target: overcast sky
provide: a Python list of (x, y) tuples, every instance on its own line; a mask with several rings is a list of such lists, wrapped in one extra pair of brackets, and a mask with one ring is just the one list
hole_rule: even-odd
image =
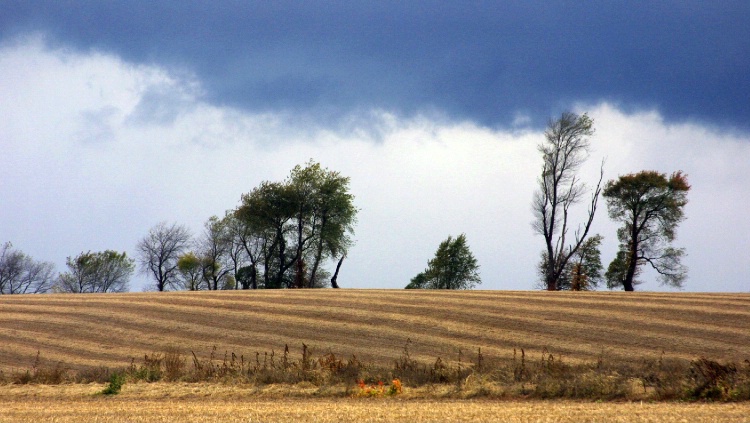
[[(533, 289), (543, 239), (533, 234), (531, 202), (542, 160), (536, 150), (547, 120), (569, 110), (594, 117), (593, 151), (581, 177), (594, 184), (602, 158), (606, 158), (605, 180), (641, 170), (686, 171), (692, 189), (675, 245), (687, 249), (685, 291), (750, 291), (750, 225), (746, 217), (750, 201), (750, 6), (746, 1), (604, 2), (430, 2), (418, 1), (192, 2), (188, 1), (56, 2), (0, 1), (0, 242), (11, 241), (15, 247), (64, 271), (65, 258), (84, 251), (119, 250), (134, 254), (136, 242), (160, 221), (183, 223), (198, 233), (207, 218), (238, 206), (241, 195), (265, 180), (282, 180), (294, 166), (312, 159), (351, 178), (351, 189), (360, 210), (354, 246), (338, 280), (344, 288), (401, 288), (422, 269), (446, 236), (464, 233), (481, 267), (482, 289)], [(605, 267), (613, 258), (618, 240), (603, 201), (593, 229), (605, 237), (602, 250)], [(663, 290), (652, 273), (645, 272), (640, 290)], [(147, 279), (136, 275), (131, 290), (141, 291)]]

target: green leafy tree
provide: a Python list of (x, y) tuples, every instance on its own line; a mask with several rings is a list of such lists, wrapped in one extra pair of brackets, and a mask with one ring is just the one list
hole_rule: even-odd
[(563, 113), (559, 119), (549, 123), (545, 135), (545, 140), (537, 147), (543, 158), (542, 172), (538, 182), (539, 186), (534, 196), (532, 207), (535, 217), (533, 225), (534, 230), (545, 238), (545, 249), (542, 256), (541, 274), (544, 286), (548, 290), (562, 289), (570, 261), (585, 242), (593, 220), (597, 206), (603, 174), (603, 166), (600, 174), (600, 178), (592, 194), (585, 222), (576, 229), (571, 243), (569, 236), (570, 225), (568, 220), (571, 206), (579, 203), (587, 191), (585, 184), (578, 178), (578, 171), (587, 158), (590, 150), (590, 143), (588, 139), (594, 133), (593, 120), (585, 114)]
[(582, 291), (595, 289), (603, 279), (603, 267), (601, 261), (600, 247), (602, 239), (601, 235), (597, 234), (586, 239), (586, 240), (576, 252), (571, 260), (569, 267), (570, 279), (570, 290), (577, 291)]
[(461, 234), (454, 239), (450, 236), (440, 244), (434, 258), (429, 260), (427, 269), (414, 277), (406, 287), (408, 289), (470, 289), (481, 282), (478, 271), (479, 267), (476, 260), (468, 247), (465, 234)]
[(178, 257), (177, 266), (180, 276), (180, 281), (182, 288), (192, 291), (200, 290), (204, 288), (203, 283), (203, 276), (201, 260), (192, 252), (188, 252)]
[[(324, 168), (319, 164), (311, 161), (304, 166), (296, 166), (284, 182), (264, 182), (248, 194), (243, 195), (241, 204), (234, 213), (234, 217), (241, 223), (234, 232), (239, 244), (243, 246), (249, 261), (249, 267), (238, 280), (245, 286), (263, 286), (267, 288), (302, 287), (320, 287), (326, 284), (325, 279), (330, 275), (322, 266), (329, 260), (339, 260), (331, 284), (337, 286), (336, 280), (341, 264), (351, 245), (357, 211), (349, 190), (349, 178)], [(262, 274), (263, 283), (256, 282)]]
[(643, 171), (619, 177), (607, 183), (603, 195), (606, 199), (610, 218), (622, 224), (617, 233), (620, 244), (618, 253), (608, 268), (606, 275), (608, 287), (613, 288), (621, 286), (627, 291), (633, 291), (642, 265), (647, 263), (659, 274), (660, 283), (677, 287), (681, 287), (687, 275), (687, 270), (681, 263), (681, 259), (684, 255), (684, 249), (675, 248), (670, 244), (676, 239), (676, 228), (685, 218), (683, 209), (687, 202), (687, 194), (690, 189), (686, 175), (679, 171), (670, 176), (654, 171)]
[(127, 292), (130, 278), (135, 269), (135, 261), (128, 257), (125, 252), (120, 253), (110, 250), (93, 253), (89, 252), (81, 254), (74, 258), (68, 257), (66, 261), (68, 271), (59, 276), (58, 281), (53, 289), (58, 292), (85, 293)]
[(293, 169), (290, 178), (290, 185), (294, 187), (302, 212), (297, 218), (298, 241), (297, 246), (297, 260), (304, 261), (305, 250), (303, 240), (311, 242), (310, 248), (311, 264), (309, 272), (303, 279), (312, 287), (321, 280), (318, 276), (321, 262), (328, 257), (335, 258), (344, 256), (352, 244), (351, 236), (354, 232), (357, 210), (353, 203), (354, 196), (349, 192), (349, 178), (343, 176), (338, 172), (325, 169), (319, 164), (311, 161), (304, 167), (298, 166)]
[[(564, 269), (558, 280), (557, 287), (558, 290), (582, 291), (595, 289), (603, 280), (600, 246), (603, 238), (598, 234), (588, 238), (570, 259)], [(546, 289), (544, 278), (547, 263), (546, 252), (543, 252), (538, 268), (538, 272), (540, 277), (538, 288), (542, 289)]]
[[(235, 276), (242, 289), (256, 289), (264, 285), (269, 273), (265, 273), (266, 278), (259, 277), (259, 269), (264, 269), (265, 258), (270, 255), (270, 243), (273, 238), (273, 233), (266, 221), (255, 214), (256, 210), (241, 207), (236, 210), (228, 212), (225, 218), (229, 221), (227, 225), (232, 240), (236, 268)], [(246, 195), (242, 199), (258, 203), (258, 199), (251, 199)], [(254, 190), (250, 195), (256, 195)]]
[(257, 289), (257, 270), (252, 265), (248, 265), (239, 268), (236, 274), (236, 279), (238, 284), (244, 289)]
[[(243, 230), (244, 225), (235, 215), (233, 211), (227, 211), (221, 222), (225, 229), (227, 247), (226, 249), (227, 261), (230, 267), (230, 276), (234, 279), (233, 288), (238, 290), (242, 284), (238, 283), (240, 278), (238, 277), (239, 270), (245, 266), (248, 259), (245, 249), (241, 242), (240, 234)], [(242, 288), (247, 290), (247, 287)]]
[(295, 263), (294, 255), (290, 258), (289, 245), (293, 240), (295, 226), (293, 220), (296, 213), (295, 197), (290, 187), (284, 183), (267, 181), (262, 183), (248, 194), (242, 196), (241, 204), (236, 212), (236, 216), (249, 227), (253, 236), (262, 238), (262, 254), (261, 263), (263, 270), (264, 287), (272, 289), (288, 286), (286, 273)]
[(410, 283), (404, 289), (423, 289), (432, 288), (429, 286), (429, 281), (427, 275), (427, 270), (419, 273), (411, 279)]

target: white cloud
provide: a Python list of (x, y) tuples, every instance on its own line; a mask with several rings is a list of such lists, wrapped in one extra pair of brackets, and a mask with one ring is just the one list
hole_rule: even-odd
[[(405, 120), (381, 110), (354, 116), (347, 128), (304, 127), (291, 116), (251, 114), (207, 104), (200, 101), (200, 86), (189, 77), (175, 76), (160, 68), (130, 65), (113, 56), (48, 49), (39, 38), (0, 48), (0, 110), (0, 141), (3, 153), (0, 159), (0, 242), (8, 240), (35, 258), (54, 261), (62, 271), (65, 257), (87, 250), (118, 249), (132, 253), (136, 241), (161, 220), (184, 222), (198, 232), (206, 218), (236, 206), (242, 193), (249, 191), (263, 180), (282, 180), (293, 166), (312, 158), (349, 177), (360, 209), (357, 243), (341, 271), (342, 286), (402, 288), (425, 265), (443, 238), (464, 232), (481, 266), (484, 289), (530, 289), (535, 283), (535, 264), (543, 241), (532, 233), (530, 203), (540, 162), (536, 148), (542, 132), (495, 131), (474, 125), (424, 117)], [(626, 115), (613, 106), (602, 104), (584, 107), (595, 120), (594, 151), (582, 175), (594, 183), (600, 158), (606, 156), (606, 179), (648, 168), (666, 172), (685, 170), (693, 186), (685, 222), (679, 230), (678, 244), (688, 249), (689, 290), (747, 291), (749, 226), (743, 212), (750, 198), (743, 170), (750, 161), (750, 136), (729, 134), (692, 124), (668, 125), (654, 112)], [(610, 260), (616, 245), (614, 225), (608, 221), (603, 201), (594, 229), (606, 236), (603, 261)], [(646, 283), (644, 289), (660, 289), (655, 283)]]

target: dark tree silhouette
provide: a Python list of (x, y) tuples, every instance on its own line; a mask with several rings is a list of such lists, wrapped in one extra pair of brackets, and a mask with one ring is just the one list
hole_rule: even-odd
[(672, 174), (669, 178), (664, 174), (653, 171), (643, 171), (638, 173), (626, 175), (607, 183), (603, 195), (607, 201), (609, 216), (623, 225), (618, 231), (620, 247), (616, 257), (609, 266), (606, 277), (609, 288), (623, 286), (625, 291), (634, 291), (641, 265), (647, 263), (659, 273), (661, 283), (681, 288), (688, 271), (681, 263), (681, 259), (684, 255), (684, 249), (672, 248), (671, 243), (676, 238), (676, 226), (685, 219), (683, 209), (687, 202), (687, 193), (690, 188), (686, 175), (679, 171)]

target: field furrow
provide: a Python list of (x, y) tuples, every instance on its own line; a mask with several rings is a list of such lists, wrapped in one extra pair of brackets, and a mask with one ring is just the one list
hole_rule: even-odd
[(750, 358), (750, 294), (632, 293), (610, 292), (566, 293), (482, 291), (329, 290), (284, 290), (276, 291), (175, 292), (84, 295), (33, 295), (0, 297), (0, 370), (28, 367), (38, 352), (46, 361), (62, 361), (71, 366), (126, 366), (134, 358), (173, 347), (205, 357), (215, 348), (220, 356), (226, 351), (250, 357), (267, 352), (280, 353), (287, 344), (296, 355), (304, 342), (320, 354), (331, 351), (344, 358), (354, 355), (363, 360), (387, 365), (400, 356), (408, 338), (411, 356), (423, 360), (456, 360), (460, 349), (470, 355), (480, 347), (485, 356), (510, 357), (516, 348), (539, 354), (544, 349), (569, 361), (592, 360), (603, 352), (618, 359), (637, 360), (662, 354), (689, 359), (705, 356), (713, 359), (739, 361)]

